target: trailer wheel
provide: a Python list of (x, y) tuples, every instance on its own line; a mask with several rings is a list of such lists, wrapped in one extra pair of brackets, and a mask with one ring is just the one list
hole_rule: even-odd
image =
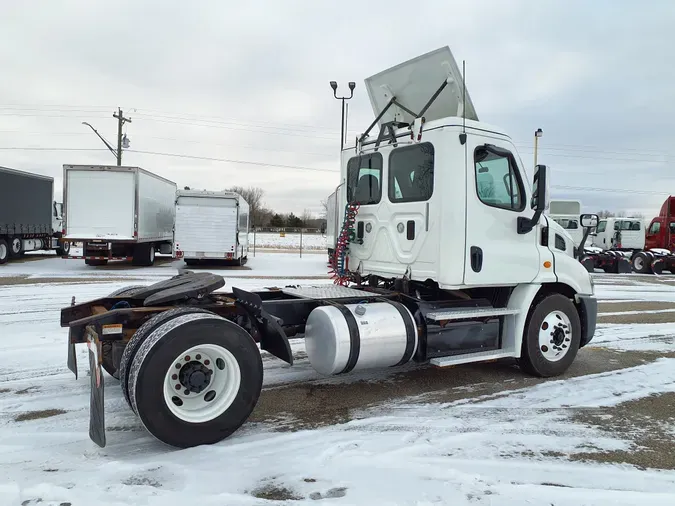
[(135, 356), (129, 374), (129, 392), (132, 406), (148, 431), (159, 440), (170, 445), (183, 448), (215, 443), (229, 436), (245, 422), (257, 403), (262, 386), (263, 370), (261, 355), (255, 342), (245, 330), (232, 322), (216, 315), (192, 313), (176, 317), (154, 330), (142, 344)]
[(8, 261), (9, 253), (9, 247), (7, 242), (4, 238), (0, 238), (0, 265), (4, 264)]
[(646, 274), (651, 272), (651, 260), (649, 256), (645, 252), (641, 251), (640, 252), (633, 254), (631, 260), (632, 267), (635, 272), (642, 274)]
[(61, 242), (55, 251), (57, 256), (67, 256), (69, 253), (71, 248), (71, 244), (68, 242)]
[(9, 253), (11, 258), (17, 258), (21, 256), (23, 248), (23, 244), (20, 237), (11, 237), (9, 240)]
[(132, 362), (140, 346), (154, 330), (166, 322), (179, 316), (195, 313), (202, 313), (213, 314), (204, 310), (191, 307), (177, 307), (153, 316), (140, 326), (128, 342), (123, 352), (120, 363), (119, 372), (119, 377), (121, 384), (123, 394), (129, 405), (134, 410), (129, 397), (128, 378)]
[(521, 368), (530, 374), (541, 377), (557, 376), (565, 372), (574, 360), (579, 348), (581, 333), (581, 325), (579, 315), (575, 306), (569, 298), (560, 294), (552, 294), (541, 300), (531, 311), (525, 327), (524, 337), (519, 361)]
[(155, 253), (154, 244), (139, 244), (134, 248), (132, 260), (132, 265), (137, 266), (153, 266), (155, 259)]
[(665, 262), (663, 258), (657, 258), (652, 261), (651, 268), (652, 272), (656, 275), (661, 275), (663, 272), (665, 266)]

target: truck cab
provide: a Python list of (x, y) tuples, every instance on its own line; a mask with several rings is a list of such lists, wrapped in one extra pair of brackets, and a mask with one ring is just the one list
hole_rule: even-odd
[(593, 236), (592, 246), (605, 250), (625, 250), (629, 251), (640, 250), (645, 247), (645, 225), (642, 219), (629, 217), (626, 218), (610, 217), (605, 219), (600, 220)]

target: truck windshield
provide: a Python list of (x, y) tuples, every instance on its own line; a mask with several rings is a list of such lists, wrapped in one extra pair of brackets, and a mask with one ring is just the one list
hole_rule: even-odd
[(378, 204), (381, 198), (382, 161), (382, 157), (380, 153), (373, 153), (352, 158), (348, 161), (347, 168), (347, 198), (349, 202), (357, 202), (361, 205)]

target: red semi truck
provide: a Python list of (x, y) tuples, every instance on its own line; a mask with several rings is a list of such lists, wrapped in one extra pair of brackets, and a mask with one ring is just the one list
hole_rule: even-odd
[(645, 241), (644, 250), (634, 252), (631, 258), (632, 267), (635, 272), (661, 274), (664, 270), (675, 274), (675, 256), (673, 252), (675, 248), (675, 223), (673, 219), (672, 210), (675, 205), (675, 196), (669, 196), (662, 205), (659, 215), (652, 219), (645, 233)]

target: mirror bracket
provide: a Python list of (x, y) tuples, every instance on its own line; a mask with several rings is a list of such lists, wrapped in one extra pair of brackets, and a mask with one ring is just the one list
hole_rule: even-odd
[(541, 216), (546, 208), (547, 190), (547, 169), (545, 165), (537, 165), (537, 172), (535, 173), (534, 180), (537, 184), (537, 189), (535, 213), (532, 218), (522, 217), (518, 217), (517, 222), (517, 233), (522, 235), (530, 232), (539, 222)]

